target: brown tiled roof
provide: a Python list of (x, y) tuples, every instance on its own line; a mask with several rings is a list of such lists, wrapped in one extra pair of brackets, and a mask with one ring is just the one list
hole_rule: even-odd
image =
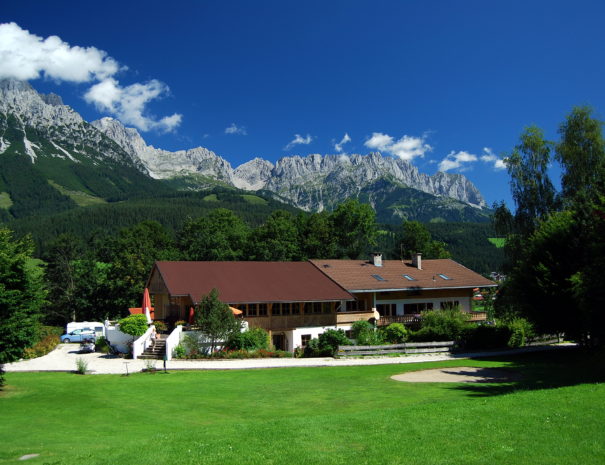
[(176, 296), (190, 296), (196, 304), (215, 287), (218, 291), (220, 300), (229, 303), (290, 302), (351, 300), (354, 298), (345, 290), (322, 273), (309, 262), (212, 262), (178, 261), (156, 261), (154, 272), (159, 271), (171, 295)]
[[(460, 264), (450, 259), (422, 260), (422, 270), (418, 269), (412, 265), (411, 261), (389, 260), (382, 260), (382, 266), (378, 267), (367, 261), (359, 260), (318, 260), (310, 260), (316, 267), (343, 287), (349, 291), (400, 290), (419, 289), (442, 289), (482, 287), (495, 286), (494, 282), (474, 272)], [(406, 279), (404, 275), (412, 277), (413, 281)], [(452, 279), (444, 279), (440, 274)]]

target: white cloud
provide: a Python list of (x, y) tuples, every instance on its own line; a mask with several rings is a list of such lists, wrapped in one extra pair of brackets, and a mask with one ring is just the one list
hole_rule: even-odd
[(118, 72), (120, 68), (117, 62), (105, 52), (94, 47), (87, 47), (71, 46), (56, 36), (50, 36), (45, 39), (30, 33), (13, 22), (0, 24), (0, 78), (13, 78), (21, 80), (38, 79), (40, 75), (61, 81), (78, 82), (89, 82), (93, 80), (101, 80), (113, 75)]
[(101, 111), (106, 111), (115, 115), (124, 123), (132, 125), (144, 131), (148, 131), (152, 129), (167, 132), (174, 130), (180, 123), (183, 115), (175, 114), (157, 120), (144, 115), (145, 106), (149, 102), (168, 92), (168, 87), (159, 81), (152, 80), (145, 84), (137, 83), (123, 87), (113, 78), (108, 78), (91, 87), (86, 93), (84, 97), (86, 101), (93, 104)]
[(234, 123), (232, 123), (231, 126), (227, 127), (224, 132), (227, 134), (243, 135), (247, 135), (247, 132), (244, 126), (239, 127)]
[(127, 70), (105, 52), (94, 47), (71, 46), (56, 36), (50, 36), (44, 39), (31, 33), (13, 22), (0, 24), (0, 78), (12, 78), (20, 80), (30, 80), (42, 77), (60, 81), (79, 83), (89, 83), (96, 82), (85, 94), (85, 100), (93, 104), (99, 109), (117, 116), (123, 123), (133, 125), (144, 131), (152, 129), (163, 131), (170, 131), (180, 124), (182, 116), (177, 114), (157, 119), (145, 115), (145, 105), (169, 92), (168, 86), (156, 80), (152, 80), (144, 84), (136, 83), (123, 88), (114, 77), (118, 72)]
[(409, 136), (405, 135), (398, 140), (389, 135), (375, 132), (364, 144), (366, 147), (388, 153), (407, 161), (410, 161), (417, 157), (424, 157), (425, 153), (432, 151), (432, 147), (425, 142), (426, 136), (418, 137)]
[(312, 135), (307, 134), (305, 138), (300, 135), (296, 133), (294, 139), (287, 144), (284, 148), (284, 150), (288, 150), (295, 146), (300, 144), (307, 145), (311, 143), (313, 139)]
[(345, 134), (339, 143), (335, 143), (334, 146), (335, 150), (339, 153), (341, 153), (343, 150), (343, 145), (351, 141), (351, 139), (347, 132)]
[(493, 168), (497, 170), (502, 170), (506, 169), (506, 166), (504, 160), (496, 156), (490, 148), (484, 146), (483, 151), (483, 155), (480, 157), (481, 161), (488, 163), (493, 163)]
[(468, 163), (476, 162), (478, 159), (476, 155), (463, 151), (456, 152), (452, 151), (439, 163), (439, 170), (444, 172), (449, 170), (462, 168), (461, 170), (468, 169)]

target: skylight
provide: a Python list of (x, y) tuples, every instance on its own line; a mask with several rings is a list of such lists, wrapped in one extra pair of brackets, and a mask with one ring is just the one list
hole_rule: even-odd
[(407, 274), (404, 274), (403, 277), (409, 281), (416, 281), (416, 279), (411, 276)]
[(371, 275), (371, 276), (378, 281), (386, 281), (386, 279), (385, 279), (381, 276), (377, 274), (375, 274)]
[(438, 276), (445, 280), (451, 280), (453, 279), (444, 274), (438, 274)]

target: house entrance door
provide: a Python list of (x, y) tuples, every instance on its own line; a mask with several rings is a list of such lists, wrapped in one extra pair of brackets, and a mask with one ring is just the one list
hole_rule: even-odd
[(283, 334), (273, 334), (272, 339), (273, 346), (274, 346), (276, 350), (286, 350), (285, 345), (285, 335)]

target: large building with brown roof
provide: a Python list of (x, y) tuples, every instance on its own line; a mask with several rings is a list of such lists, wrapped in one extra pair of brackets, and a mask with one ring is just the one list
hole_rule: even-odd
[(361, 311), (376, 308), (380, 315), (379, 325), (397, 321), (408, 323), (423, 311), (427, 310), (457, 307), (470, 313), (474, 288), (496, 287), (495, 283), (450, 259), (422, 260), (420, 253), (411, 261), (393, 260), (384, 260), (376, 253), (372, 260), (311, 260), (311, 263), (337, 283), (355, 296), (356, 300), (347, 302), (347, 309)]
[(456, 306), (470, 312), (474, 287), (495, 287), (493, 282), (451, 260), (421, 260), (419, 254), (413, 261), (383, 260), (377, 255), (371, 260), (312, 260), (308, 262), (207, 262), (163, 261), (155, 263), (147, 285), (153, 300), (156, 319), (171, 323), (188, 319), (190, 308), (195, 306), (214, 288), (218, 290), (220, 300), (241, 311), (249, 327), (260, 327), (268, 331), (276, 348), (293, 350), (330, 328), (340, 328), (347, 331), (356, 320), (372, 320), (379, 312), (379, 325), (397, 321), (408, 323), (422, 311)]
[(290, 350), (302, 345), (328, 328), (342, 327), (347, 330), (353, 321), (372, 318), (371, 310), (365, 311), (344, 312), (348, 301), (354, 300), (353, 296), (309, 262), (213, 262), (159, 261), (154, 265), (147, 285), (154, 302), (156, 319), (173, 323), (179, 320), (187, 320), (190, 309), (198, 304), (203, 296), (209, 294), (214, 287), (218, 290), (220, 300), (242, 311), (249, 327), (260, 327), (269, 331), (274, 345), (278, 348)]

